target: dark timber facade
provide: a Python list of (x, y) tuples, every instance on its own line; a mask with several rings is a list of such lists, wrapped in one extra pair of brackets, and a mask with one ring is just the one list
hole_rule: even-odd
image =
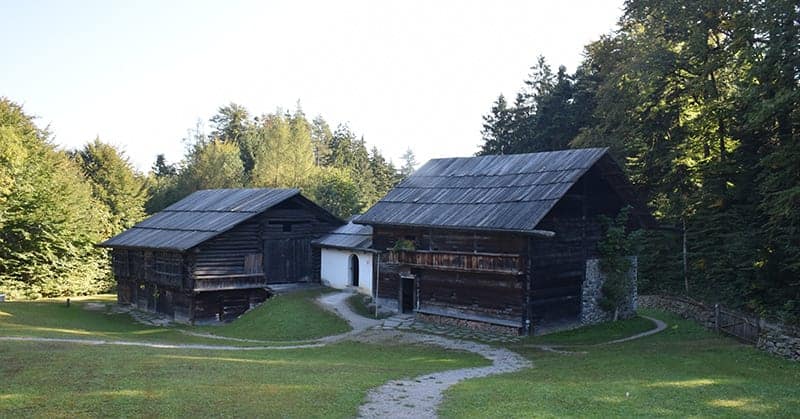
[(319, 261), (312, 252), (311, 241), (333, 230), (343, 222), (305, 198), (295, 189), (224, 189), (198, 191), (100, 245), (112, 248), (113, 271), (117, 282), (118, 301), (123, 304), (133, 304), (141, 309), (159, 312), (184, 322), (226, 321), (237, 317), (255, 304), (262, 302), (271, 294), (269, 286), (276, 283), (316, 281)]
[(355, 221), (373, 226), (373, 248), (381, 252), (378, 270), (377, 296), (380, 304), (423, 317), (473, 326), (496, 328), (530, 334), (535, 328), (553, 322), (579, 319), (587, 260), (597, 257), (596, 246), (602, 235), (599, 215), (615, 216), (623, 207), (632, 206), (631, 228), (649, 225), (652, 220), (646, 210), (636, 202), (632, 189), (621, 170), (604, 148), (529, 154), (431, 160)]

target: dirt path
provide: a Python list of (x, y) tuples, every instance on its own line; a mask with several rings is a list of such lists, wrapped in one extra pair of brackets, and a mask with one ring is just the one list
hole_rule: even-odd
[(593, 344), (563, 345), (556, 345), (534, 344), (525, 345), (526, 347), (535, 348), (544, 351), (556, 353), (564, 355), (584, 355), (589, 352), (583, 351), (577, 351), (561, 349), (559, 348), (574, 348), (595, 347), (616, 344), (639, 339), (662, 332), (667, 328), (667, 324), (661, 320), (651, 317), (642, 315), (640, 316), (653, 322), (655, 326), (653, 329), (630, 336), (605, 342)]
[(661, 320), (651, 317), (642, 315), (641, 317), (645, 318), (653, 322), (656, 326), (654, 329), (624, 338), (614, 340), (602, 343), (595, 345), (596, 346), (615, 344), (635, 340), (661, 332), (667, 328), (667, 324)]

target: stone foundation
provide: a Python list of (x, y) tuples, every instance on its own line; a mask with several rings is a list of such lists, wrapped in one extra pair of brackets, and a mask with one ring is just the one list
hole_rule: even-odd
[(399, 313), (399, 305), (397, 299), (385, 298), (377, 298), (376, 301), (379, 308), (379, 312), (386, 313)]
[(520, 329), (508, 326), (497, 325), (484, 322), (475, 321), (443, 316), (419, 313), (415, 314), (416, 319), (424, 322), (449, 326), (463, 327), (483, 332), (511, 335), (516, 336), (520, 334)]
[[(605, 276), (600, 269), (600, 259), (588, 259), (586, 262), (586, 273), (584, 282), (582, 287), (581, 304), (581, 312), (580, 321), (581, 325), (591, 325), (613, 320), (614, 313), (604, 311), (600, 306), (599, 302), (602, 296), (602, 287), (605, 280)], [(636, 313), (637, 299), (637, 287), (636, 283), (638, 272), (638, 259), (635, 257), (631, 257), (631, 266), (628, 276), (632, 282), (631, 287), (631, 292), (627, 301), (619, 310), (618, 315), (619, 320), (633, 317)]]

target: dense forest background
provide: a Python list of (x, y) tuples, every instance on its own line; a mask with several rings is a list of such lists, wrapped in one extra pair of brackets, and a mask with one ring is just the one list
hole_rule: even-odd
[[(798, 322), (800, 318), (800, 27), (800, 6), (793, 0), (714, 1), (627, 0), (617, 30), (586, 46), (583, 61), (573, 73), (553, 68), (541, 57), (513, 101), (500, 96), (486, 115), (480, 154), (522, 153), (577, 147), (609, 147), (662, 226), (643, 235), (640, 262), (640, 292), (681, 293)], [(60, 151), (50, 142), (51, 135), (11, 100), (0, 98), (0, 292), (30, 298), (102, 291), (111, 285), (105, 253), (93, 245), (198, 189), (232, 187), (295, 187), (342, 218), (363, 211), (413, 169), (413, 154), (408, 152), (404, 166), (398, 169), (344, 125), (332, 130), (322, 117), (308, 119), (299, 108), (255, 116), (237, 104), (224, 105), (210, 120), (208, 134), (200, 123), (186, 138), (187, 151), (183, 161), (171, 165), (160, 155), (149, 174), (137, 173), (120, 150), (97, 139), (77, 151)]]
[(563, 66), (555, 70), (541, 57), (512, 103), (501, 95), (485, 117), (481, 154), (522, 153), (578, 147), (609, 147), (653, 211), (663, 228), (645, 234), (640, 259), (640, 291), (688, 294), (709, 302), (719, 302), (796, 322), (800, 319), (800, 4), (793, 0), (747, 1), (717, 1), (627, 0), (618, 30), (585, 47), (583, 63), (570, 75)]
[(51, 133), (37, 126), (18, 104), (0, 97), (0, 290), (13, 298), (32, 298), (97, 293), (113, 287), (105, 249), (96, 248), (96, 244), (199, 189), (253, 187), (289, 187), (301, 189), (304, 194), (337, 215), (345, 219), (369, 207), (412, 170), (415, 163), (411, 150), (404, 155), (404, 165), (398, 169), (375, 148), (368, 150), (365, 141), (343, 124), (333, 131), (321, 116), (309, 120), (298, 107), (294, 112), (279, 111), (252, 117), (245, 108), (235, 104), (223, 105), (209, 121), (210, 133), (206, 134), (200, 121), (185, 140), (187, 151), (182, 161), (172, 165), (160, 154), (147, 174), (137, 172), (121, 150), (97, 138), (77, 150), (61, 151), (51, 141)]

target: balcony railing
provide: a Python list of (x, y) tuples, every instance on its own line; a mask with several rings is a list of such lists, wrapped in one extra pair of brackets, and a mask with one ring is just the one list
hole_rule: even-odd
[(263, 273), (257, 273), (255, 274), (233, 274), (213, 276), (204, 276), (201, 278), (196, 278), (194, 282), (194, 291), (208, 291), (223, 290), (238, 289), (261, 288), (266, 286), (266, 279)]
[(519, 254), (496, 253), (480, 253), (451, 251), (401, 250), (391, 250), (383, 256), (386, 263), (404, 265), (429, 269), (452, 271), (456, 271), (518, 275), (524, 272), (522, 265), (522, 258)]

